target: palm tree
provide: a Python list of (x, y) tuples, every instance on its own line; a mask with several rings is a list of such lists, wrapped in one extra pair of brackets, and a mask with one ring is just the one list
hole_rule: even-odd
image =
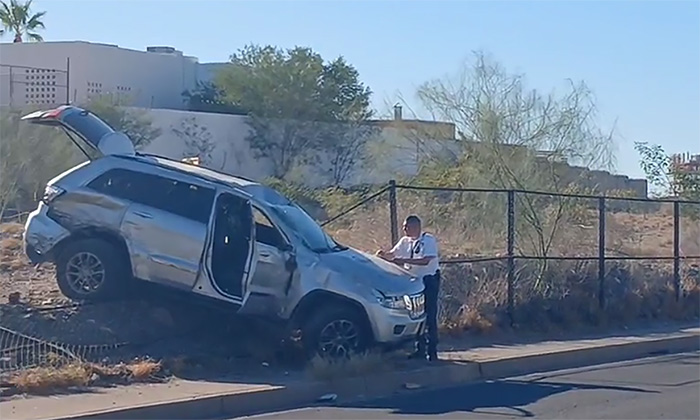
[(4, 28), (0, 31), (0, 35), (4, 35), (6, 31), (14, 33), (14, 43), (22, 43), (24, 37), (31, 41), (39, 42), (43, 41), (43, 37), (35, 31), (46, 28), (41, 19), (47, 12), (44, 11), (31, 14), (31, 8), (32, 0), (28, 0), (25, 4), (21, 4), (16, 0), (10, 0), (9, 2), (2, 0), (0, 3), (0, 22)]

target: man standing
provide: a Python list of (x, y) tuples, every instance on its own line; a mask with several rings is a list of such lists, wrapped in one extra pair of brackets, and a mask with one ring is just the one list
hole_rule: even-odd
[(426, 343), (427, 345), (427, 358), (431, 361), (437, 360), (438, 329), (437, 321), (438, 307), (438, 298), (440, 283), (440, 275), (437, 240), (433, 235), (422, 231), (422, 224), (420, 218), (414, 214), (406, 218), (403, 227), (404, 235), (389, 252), (381, 250), (376, 253), (379, 257), (403, 266), (418, 278), (423, 280), (425, 291), (425, 298), (426, 322), (427, 331), (419, 338), (415, 355), (422, 358), (426, 358)]

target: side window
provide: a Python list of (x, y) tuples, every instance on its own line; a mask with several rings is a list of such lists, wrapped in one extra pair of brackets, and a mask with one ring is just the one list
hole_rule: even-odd
[(279, 248), (282, 248), (286, 243), (282, 235), (272, 223), (267, 216), (263, 214), (260, 210), (253, 206), (253, 214), (255, 222), (256, 234), (256, 240), (261, 243)]
[(121, 169), (114, 169), (103, 174), (89, 183), (87, 187), (102, 193), (159, 209), (202, 223), (208, 223), (213, 205), (215, 190), (159, 176)]
[(144, 199), (151, 203), (144, 203), (156, 208), (202, 223), (208, 223), (213, 205), (215, 195), (215, 191), (212, 189), (180, 181), (157, 176), (148, 176), (154, 179), (152, 183), (158, 189), (156, 194), (151, 188), (144, 191), (145, 194)]
[(136, 192), (138, 183), (138, 179), (142, 174), (126, 170), (118, 169), (114, 169), (104, 173), (88, 183), (87, 187), (103, 194), (131, 201), (137, 201)]

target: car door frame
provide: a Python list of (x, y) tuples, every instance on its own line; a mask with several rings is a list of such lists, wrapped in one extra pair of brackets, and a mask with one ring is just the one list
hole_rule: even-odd
[[(211, 220), (212, 210), (210, 210), (206, 221), (196, 220), (183, 214), (155, 206), (150, 203), (146, 203), (135, 200), (134, 197), (123, 197), (122, 199), (129, 203), (122, 218), (121, 228), (131, 256), (134, 275), (139, 278), (156, 283), (170, 286), (180, 289), (191, 290), (201, 276), (202, 270), (202, 258), (204, 254), (207, 234)], [(131, 228), (127, 229), (126, 224), (133, 220), (142, 220), (141, 223), (151, 223), (147, 219), (157, 219), (159, 213), (165, 213), (179, 219), (184, 219), (197, 224), (203, 224), (204, 236), (202, 245), (196, 256), (197, 269), (195, 273), (176, 263), (177, 259), (170, 259), (166, 253), (155, 253), (145, 249), (139, 249), (142, 245), (128, 234)], [(216, 195), (216, 187), (184, 179), (178, 176), (171, 178), (163, 174), (152, 172), (144, 168), (113, 168), (104, 172), (101, 176), (112, 171), (122, 171), (137, 176), (145, 176), (170, 180), (182, 184), (210, 190)], [(142, 263), (150, 265), (154, 264), (153, 268), (164, 266), (171, 266), (182, 272), (189, 272), (193, 274), (191, 281), (184, 282), (173, 278), (161, 276), (151, 277), (148, 267), (143, 268), (139, 267), (138, 259), (143, 259)], [(130, 226), (138, 226), (140, 222), (131, 222)], [(163, 272), (162, 268), (158, 268), (156, 272)]]
[(220, 186), (216, 191), (213, 208), (209, 220), (209, 224), (207, 230), (206, 242), (203, 257), (203, 274), (197, 281), (193, 290), (196, 293), (207, 297), (225, 301), (236, 305), (239, 309), (243, 306), (249, 295), (249, 289), (248, 285), (254, 271), (257, 261), (256, 254), (257, 250), (255, 237), (255, 225), (253, 221), (250, 224), (251, 231), (250, 236), (251, 240), (248, 249), (248, 257), (244, 269), (244, 274), (241, 280), (242, 284), (242, 296), (237, 296), (231, 295), (221, 290), (214, 278), (212, 266), (214, 233), (216, 219), (217, 203), (221, 195), (228, 194), (238, 197), (244, 200), (249, 207), (252, 221), (252, 197), (247, 193), (239, 189), (233, 188), (227, 188)]
[[(287, 279), (278, 279), (284, 283), (280, 284), (280, 289), (283, 293), (279, 295), (262, 293), (254, 293), (255, 285), (254, 280), (261, 263), (261, 259), (265, 257), (259, 250), (259, 245), (256, 237), (256, 270), (251, 273), (249, 284), (249, 297), (244, 303), (239, 312), (249, 315), (278, 315), (283, 309), (284, 300), (288, 293), (296, 268), (296, 250), (292, 242), (286, 233), (280, 227), (264, 206), (253, 203), (253, 212), (258, 211), (272, 224), (272, 228), (278, 233), (283, 243), (283, 248), (268, 244), (260, 244), (273, 248), (283, 256), (284, 262), (282, 268), (287, 274)], [(278, 298), (271, 306), (270, 304), (270, 298)], [(254, 212), (253, 218), (254, 230), (256, 225)]]

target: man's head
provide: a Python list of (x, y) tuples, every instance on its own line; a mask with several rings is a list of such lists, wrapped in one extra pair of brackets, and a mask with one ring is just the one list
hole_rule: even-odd
[(403, 226), (404, 233), (408, 236), (412, 238), (418, 238), (421, 234), (422, 227), (421, 226), (421, 221), (419, 217), (415, 215), (409, 215), (405, 220)]

